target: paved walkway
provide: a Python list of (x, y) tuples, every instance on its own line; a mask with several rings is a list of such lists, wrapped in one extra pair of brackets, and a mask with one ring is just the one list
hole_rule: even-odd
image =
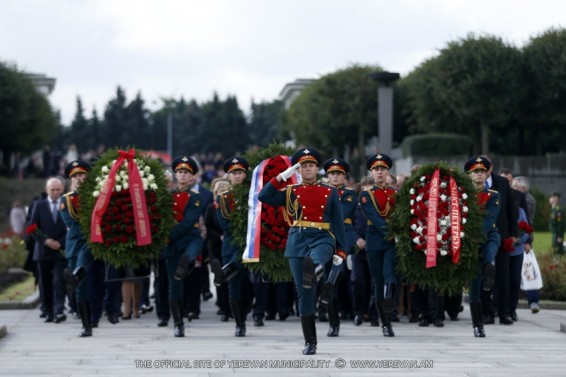
[(327, 323), (317, 323), (319, 346), (317, 355), (308, 357), (301, 354), (303, 342), (298, 318), (293, 317), (283, 321), (267, 321), (265, 327), (255, 327), (248, 321), (248, 335), (244, 338), (233, 337), (234, 322), (220, 322), (213, 299), (202, 304), (201, 318), (187, 325), (185, 338), (173, 338), (172, 327), (158, 329), (155, 313), (144, 314), (141, 318), (112, 325), (103, 319), (91, 338), (78, 338), (80, 321), (72, 319), (60, 324), (44, 323), (38, 316), (40, 310), (0, 310), (0, 323), (7, 326), (7, 335), (0, 339), (0, 376), (54, 375), (59, 376), (139, 376), (152, 375), (231, 376), (235, 375), (272, 376), (357, 376), (418, 375), (435, 376), (566, 376), (566, 333), (560, 332), (560, 323), (566, 323), (566, 310), (543, 310), (535, 316), (526, 309), (518, 310), (519, 321), (512, 326), (494, 325), (486, 326), (487, 338), (473, 338), (469, 312), (466, 308), (459, 321), (447, 321), (444, 328), (427, 327), (421, 328), (403, 318), (401, 323), (394, 324), (396, 338), (384, 338), (379, 328), (371, 327), (366, 323), (358, 327), (343, 321), (339, 338), (326, 338)]

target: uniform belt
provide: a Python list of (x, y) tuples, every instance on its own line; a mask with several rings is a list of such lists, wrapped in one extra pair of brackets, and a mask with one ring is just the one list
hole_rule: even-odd
[(330, 229), (330, 223), (318, 222), (314, 222), (302, 220), (295, 220), (292, 225), (294, 227), (299, 227), (318, 228), (328, 230)]
[(200, 224), (199, 223), (195, 223), (194, 226), (196, 228), (200, 228)]
[(373, 225), (373, 222), (369, 220), (367, 221), (367, 225)]
[(344, 221), (344, 224), (352, 224), (352, 219), (348, 218), (347, 217)]

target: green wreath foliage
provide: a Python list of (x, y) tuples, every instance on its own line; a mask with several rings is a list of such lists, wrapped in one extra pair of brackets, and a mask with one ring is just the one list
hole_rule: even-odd
[[(482, 230), (482, 224), (483, 218), (477, 202), (476, 189), (468, 175), (444, 162), (438, 162), (424, 165), (413, 173), (396, 195), (396, 205), (389, 219), (390, 233), (397, 238), (396, 246), (397, 256), (397, 270), (412, 283), (416, 283), (424, 287), (431, 287), (438, 292), (450, 294), (461, 293), (462, 287), (467, 286), (476, 275), (479, 268), (478, 257), (479, 245), (486, 240)], [(450, 255), (444, 257), (437, 254), (436, 267), (426, 269), (426, 256), (422, 250), (417, 250), (411, 236), (411, 196), (410, 189), (418, 186), (424, 176), (428, 181), (436, 169), (440, 170), (440, 177), (453, 176), (459, 189), (469, 196), (460, 204), (468, 206), (467, 221), (462, 229), (464, 236), (461, 240), (460, 262), (454, 265)]]
[[(248, 196), (250, 187), (251, 173), (256, 166), (266, 159), (280, 155), (291, 156), (294, 150), (277, 143), (272, 143), (267, 148), (248, 150), (244, 157), (250, 163), (250, 170), (247, 175), (246, 179), (242, 185), (233, 188), (236, 200), (236, 205), (232, 217), (232, 226), (234, 241), (242, 252), (246, 245), (248, 206)], [(262, 244), (260, 247), (260, 263), (247, 263), (247, 267), (256, 272), (264, 274), (272, 281), (292, 281), (292, 276), (286, 259), (284, 256), (284, 249), (275, 251), (267, 248)]]
[(91, 216), (97, 200), (96, 193), (98, 189), (97, 177), (105, 176), (103, 170), (112, 166), (112, 162), (120, 157), (118, 149), (111, 149), (101, 156), (87, 175), (85, 181), (78, 190), (79, 196), (79, 218), (82, 230), (86, 237), (90, 249), (95, 259), (101, 259), (118, 267), (128, 266), (134, 268), (145, 266), (152, 260), (158, 257), (160, 252), (167, 244), (170, 232), (174, 226), (175, 222), (172, 209), (172, 199), (164, 173), (164, 169), (160, 162), (150, 158), (137, 150), (135, 154), (135, 159), (141, 161), (141, 165), (149, 167), (157, 188), (145, 191), (152, 241), (150, 245), (136, 246), (136, 235), (130, 215), (132, 206), (129, 197), (129, 190), (114, 191), (107, 209), (102, 219), (102, 225), (103, 243), (91, 243)]

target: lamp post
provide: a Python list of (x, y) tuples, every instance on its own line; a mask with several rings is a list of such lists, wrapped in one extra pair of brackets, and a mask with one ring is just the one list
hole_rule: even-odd
[(384, 154), (391, 155), (393, 138), (393, 89), (391, 84), (400, 78), (400, 73), (384, 72), (375, 72), (370, 75), (372, 78), (380, 84), (378, 88), (378, 124), (379, 146), (379, 152)]

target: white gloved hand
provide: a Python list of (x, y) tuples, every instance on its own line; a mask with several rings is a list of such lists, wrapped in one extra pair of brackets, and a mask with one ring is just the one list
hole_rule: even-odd
[(290, 167), (283, 172), (279, 174), (282, 180), (285, 181), (286, 181), (295, 174), (296, 170), (300, 167), (300, 163), (298, 163)]

